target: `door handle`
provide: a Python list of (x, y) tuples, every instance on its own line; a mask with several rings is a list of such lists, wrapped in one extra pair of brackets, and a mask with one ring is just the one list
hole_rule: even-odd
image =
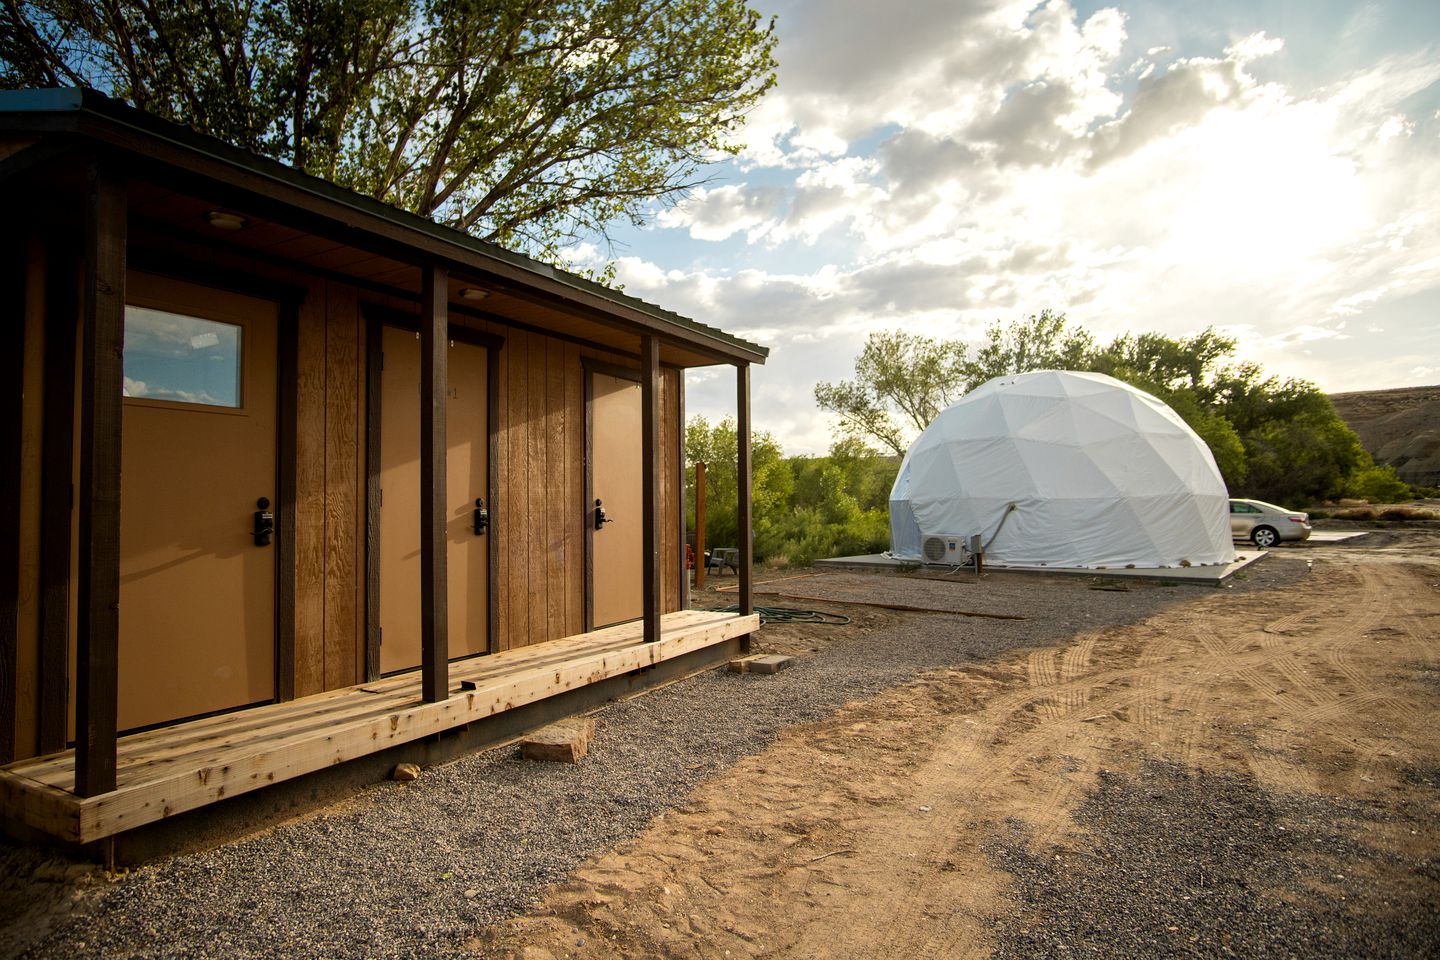
[(594, 529), (600, 530), (606, 522), (614, 522), (614, 518), (607, 517), (600, 498), (595, 499), (594, 516)]
[(266, 546), (270, 545), (274, 529), (274, 516), (270, 509), (270, 501), (266, 497), (262, 497), (257, 500), (256, 504), (259, 509), (253, 513), (253, 524), (251, 533), (256, 546)]
[(490, 521), (488, 510), (485, 508), (483, 498), (476, 498), (473, 513), (473, 530), (476, 535), (483, 535), (488, 528)]

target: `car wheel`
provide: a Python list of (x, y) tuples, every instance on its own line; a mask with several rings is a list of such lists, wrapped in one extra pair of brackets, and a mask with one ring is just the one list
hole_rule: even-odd
[(1272, 547), (1278, 542), (1279, 538), (1277, 531), (1271, 527), (1267, 526), (1259, 526), (1254, 529), (1251, 534), (1251, 539), (1258, 548), (1265, 549)]

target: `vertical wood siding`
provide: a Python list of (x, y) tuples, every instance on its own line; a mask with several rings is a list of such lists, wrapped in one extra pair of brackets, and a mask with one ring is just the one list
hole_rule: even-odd
[[(361, 300), (413, 313), (413, 305), (359, 292), (349, 285), (215, 251), (186, 247), (178, 255), (296, 285), (307, 291), (298, 313), (296, 468), (295, 693), (299, 697), (363, 682), (365, 639), (365, 524), (366, 490), (365, 328)], [(634, 368), (632, 359), (503, 325), (455, 317), (451, 321), (504, 338), (498, 365), (498, 486), (488, 496), (499, 546), (500, 647), (505, 650), (583, 631), (587, 506), (584, 501), (585, 413), (583, 355)], [(679, 523), (681, 496), (675, 451), (681, 429), (679, 408), (680, 372), (665, 368), (662, 377), (663, 608), (679, 609)], [(17, 652), (16, 716), (0, 719), (13, 725), (19, 756), (35, 751), (38, 678), (34, 571), (27, 566), (21, 573), (21, 639)], [(22, 541), (33, 545), (38, 534), (38, 453), (40, 407), (33, 403), (41, 353), (27, 350), (24, 456), (28, 486), (22, 487)], [(32, 265), (30, 283), (38, 284), (42, 276), (38, 262)]]
[(326, 406), (326, 283), (309, 283), (307, 296), (300, 306), (297, 360), (297, 415), (296, 594), (296, 696), (307, 696), (326, 690), (325, 674), (326, 484), (325, 410)]

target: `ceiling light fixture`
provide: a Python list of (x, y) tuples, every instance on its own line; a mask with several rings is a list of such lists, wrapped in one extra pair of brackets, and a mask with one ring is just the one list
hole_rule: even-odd
[(229, 231), (237, 231), (247, 226), (247, 220), (240, 215), (217, 210), (209, 212), (204, 216), (209, 225), (217, 229)]
[(462, 299), (476, 301), (485, 299), (490, 293), (483, 289), (466, 287), (459, 292)]

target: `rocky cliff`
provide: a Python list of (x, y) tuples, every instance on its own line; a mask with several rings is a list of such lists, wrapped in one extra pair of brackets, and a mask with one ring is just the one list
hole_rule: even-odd
[(1440, 385), (1334, 394), (1330, 397), (1338, 413), (1357, 434), (1377, 463), (1393, 465), (1401, 479), (1409, 483), (1427, 486), (1440, 486)]

